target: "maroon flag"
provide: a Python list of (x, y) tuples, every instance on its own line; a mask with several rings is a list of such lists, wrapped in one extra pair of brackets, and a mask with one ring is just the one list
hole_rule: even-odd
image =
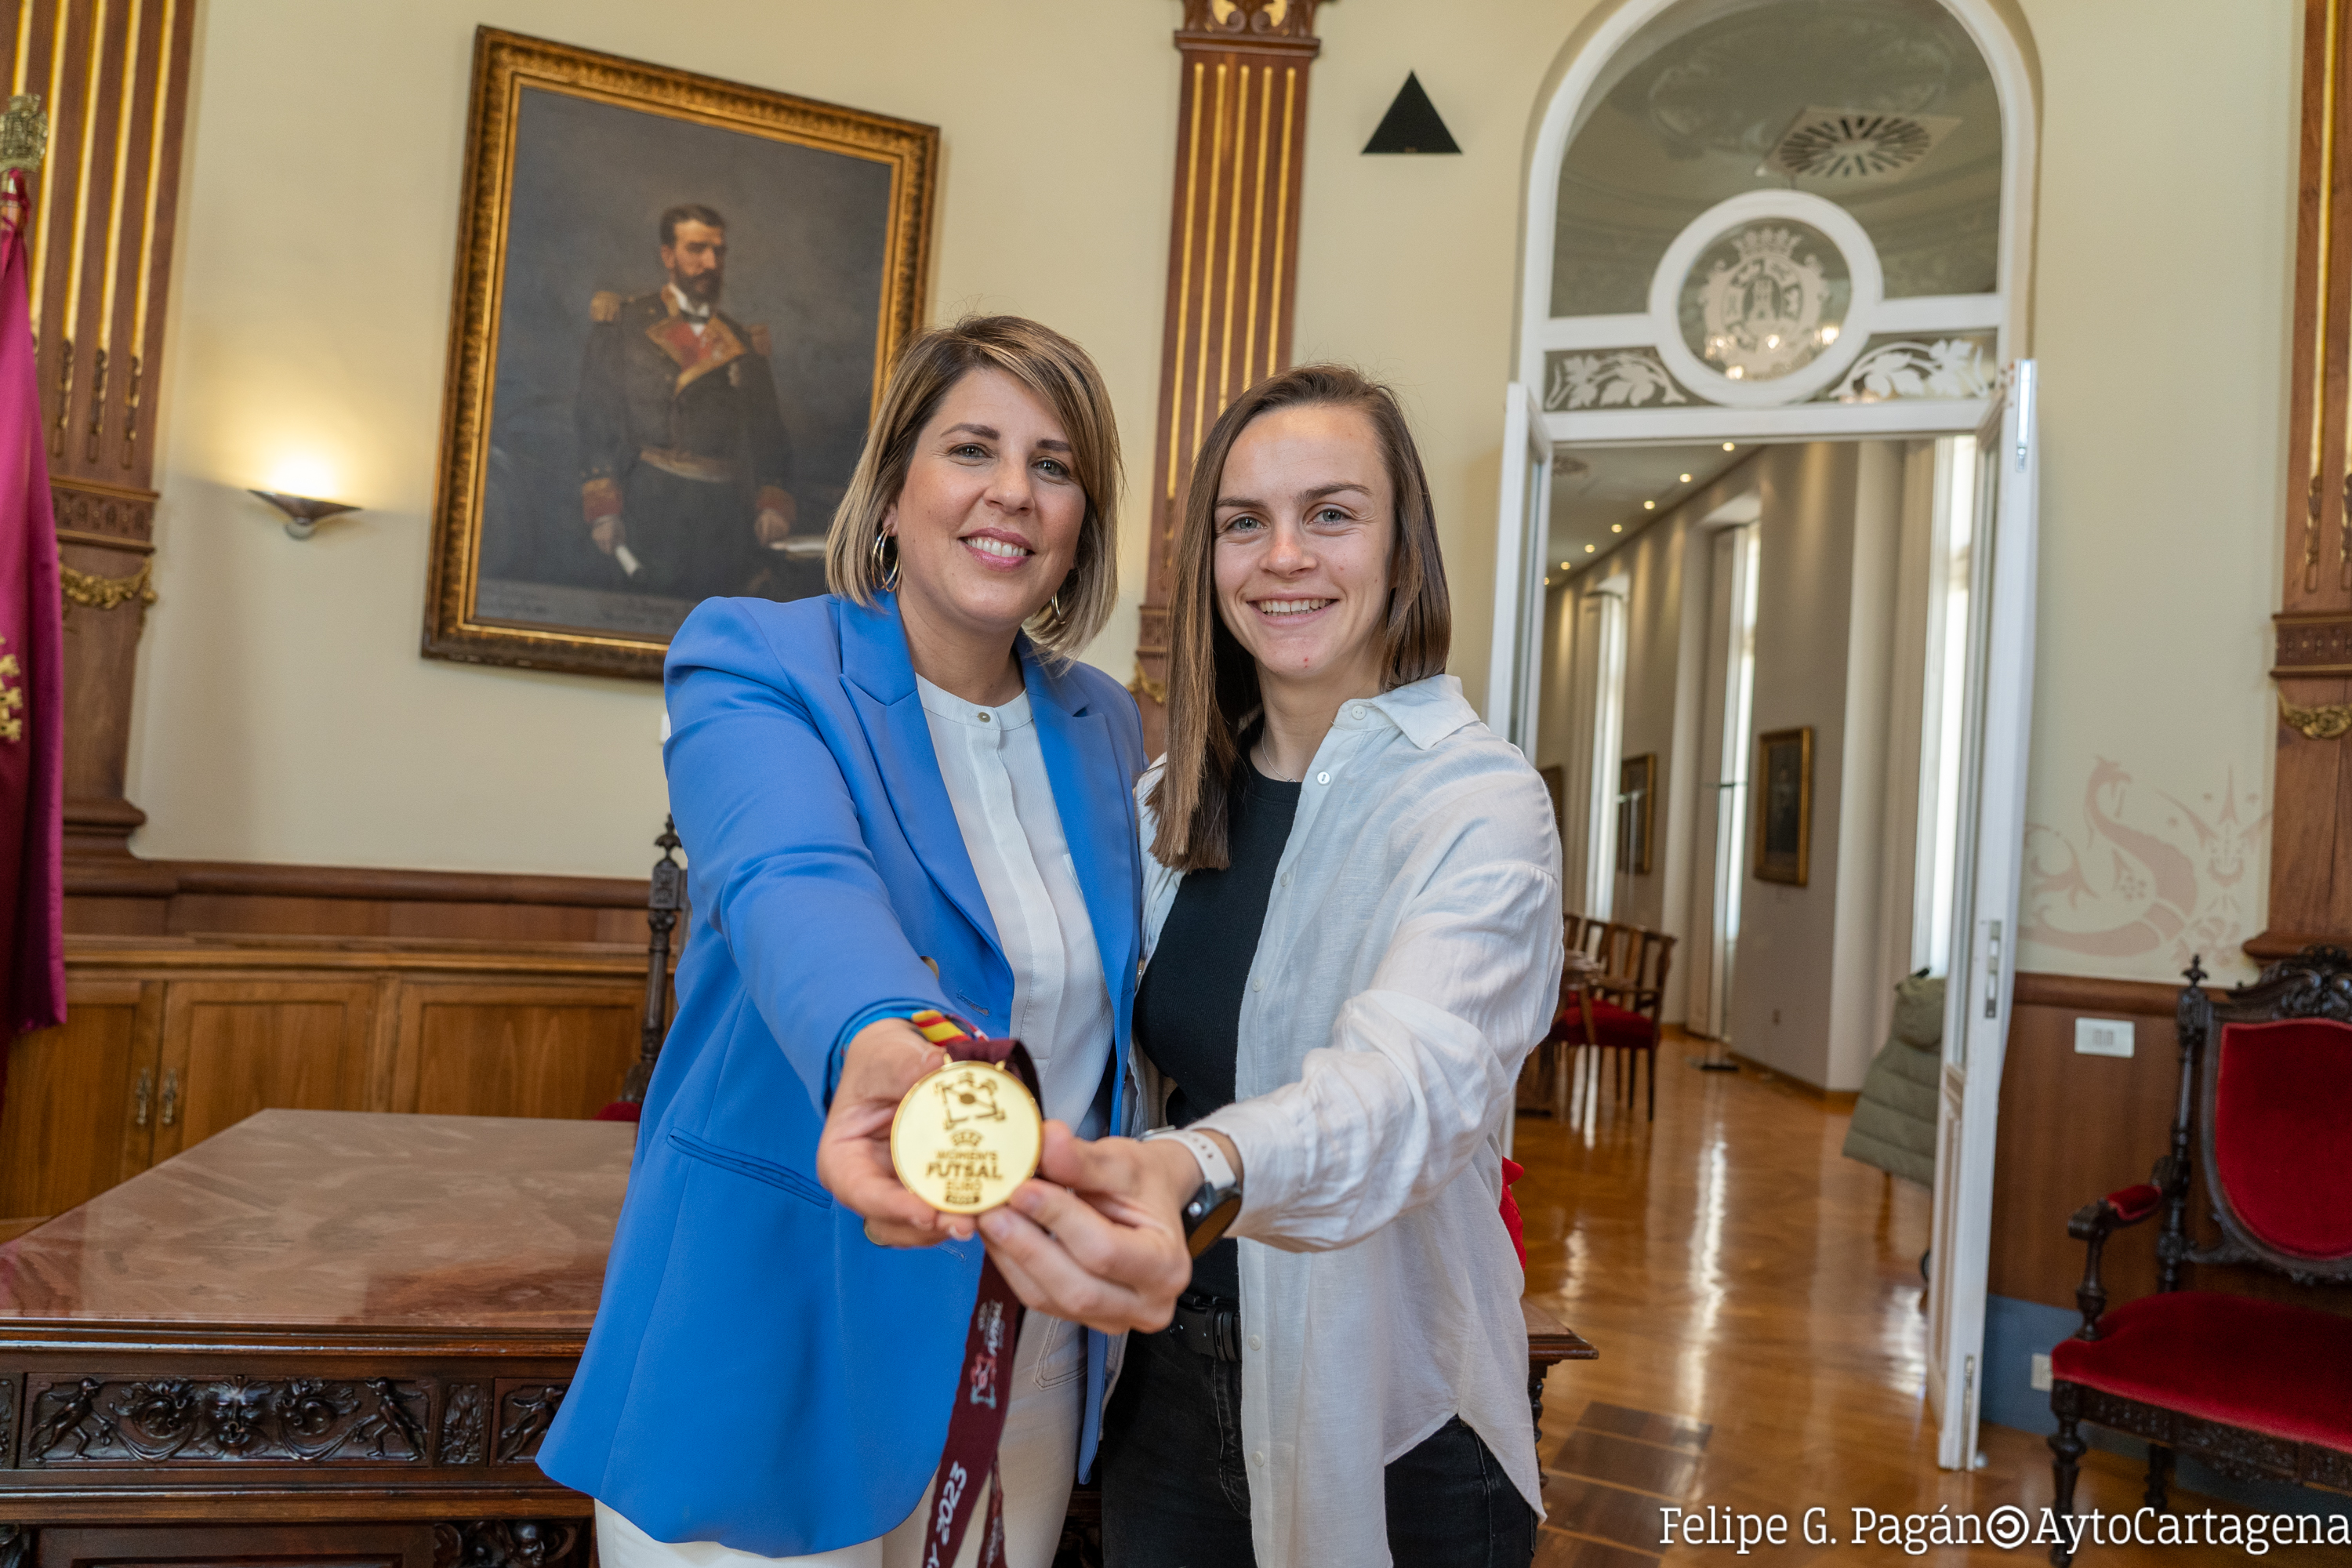
[(23, 174), (13, 167), (0, 174), (0, 1037), (56, 1026), (65, 1018), (65, 977), (62, 949), (62, 700), (59, 572), (29, 318), (28, 265), (22, 236), (27, 207)]

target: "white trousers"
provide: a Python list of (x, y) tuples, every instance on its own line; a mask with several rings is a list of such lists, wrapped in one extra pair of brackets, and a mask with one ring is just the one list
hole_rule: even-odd
[[(999, 1471), (1003, 1486), (1007, 1568), (1049, 1568), (1058, 1543), (1074, 1479), (1085, 1392), (1085, 1333), (1078, 1326), (1033, 1312), (1026, 1314), (1016, 1350), (1006, 1419), (999, 1451)], [(931, 1494), (927, 1487), (924, 1500), (906, 1520), (883, 1537), (812, 1555), (776, 1559), (710, 1542), (659, 1542), (601, 1501), (594, 1505), (598, 1551), (604, 1568), (752, 1568), (782, 1563), (800, 1568), (919, 1568)], [(986, 1492), (981, 1489), (959, 1553), (958, 1568), (976, 1565), (986, 1518)]]

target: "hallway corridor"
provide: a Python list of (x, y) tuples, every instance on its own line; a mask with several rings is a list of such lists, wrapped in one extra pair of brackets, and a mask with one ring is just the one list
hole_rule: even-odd
[[(1928, 1194), (1839, 1154), (1849, 1118), (1790, 1085), (1755, 1073), (1702, 1074), (1685, 1064), (1700, 1047), (1672, 1030), (1662, 1050), (1656, 1122), (1604, 1098), (1590, 1130), (1522, 1114), (1515, 1155), (1528, 1170), (1515, 1189), (1525, 1214), (1529, 1293), (1600, 1349), (1600, 1361), (1557, 1367), (1544, 1394), (1547, 1521), (1536, 1562), (1544, 1568), (1634, 1568), (1735, 1560), (1735, 1547), (1662, 1547), (1658, 1510), (1665, 1505), (1788, 1516), (1789, 1545), (1758, 1547), (1751, 1558), (1776, 1567), (1914, 1561), (1896, 1546), (1853, 1544), (1857, 1507), (1886, 1514), (1979, 1513), (2014, 1503), (2038, 1521), (2052, 1494), (2048, 1450), (2040, 1436), (1987, 1424), (1981, 1444), (1988, 1466), (1969, 1476), (1934, 1468), (1935, 1430), (1923, 1396), (1927, 1323), (1917, 1262), (1929, 1237)], [(2094, 1448), (2077, 1490), (2078, 1510), (2137, 1509), (2143, 1468)], [(2076, 1562), (2084, 1567), (2246, 1560), (2236, 1548), (2085, 1545)], [(2041, 1564), (2047, 1548), (1931, 1550), (1927, 1563)], [(2340, 1548), (2275, 1548), (2263, 1561), (2285, 1565), (2342, 1561)], [(1812, 1507), (1837, 1545), (1805, 1545), (1801, 1524)], [(2177, 1511), (2221, 1507), (2175, 1487)]]

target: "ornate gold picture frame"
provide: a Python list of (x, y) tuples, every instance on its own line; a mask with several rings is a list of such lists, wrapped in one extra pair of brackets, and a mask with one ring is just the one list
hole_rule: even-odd
[(671, 634), (696, 601), (721, 593), (791, 599), (823, 591), (824, 531), (850, 475), (891, 359), (922, 321), (939, 153), (937, 128), (488, 28), (478, 29), (423, 653), (429, 657), (584, 673), (657, 679)]
[(1755, 793), (1754, 876), (1759, 880), (1802, 887), (1808, 883), (1813, 774), (1813, 729), (1810, 726), (1758, 734), (1753, 784)]

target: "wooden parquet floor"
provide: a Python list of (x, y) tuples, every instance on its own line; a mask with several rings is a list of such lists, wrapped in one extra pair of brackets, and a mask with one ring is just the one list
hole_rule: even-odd
[[(1685, 1065), (1698, 1044), (1670, 1038), (1662, 1051), (1656, 1122), (1607, 1097), (1575, 1126), (1522, 1114), (1515, 1154), (1528, 1172), (1515, 1189), (1525, 1215), (1529, 1292), (1601, 1351), (1599, 1362), (1560, 1364), (1547, 1384), (1543, 1444), (1547, 1513), (1538, 1568), (1653, 1568), (1741, 1560), (1735, 1546), (1662, 1546), (1659, 1510), (1666, 1505), (1787, 1517), (1789, 1544), (1757, 1547), (1746, 1559), (1777, 1568), (1892, 1563), (2042, 1564), (2046, 1547), (1932, 1549), (1917, 1557), (1895, 1545), (1853, 1543), (1856, 1507), (1885, 1514), (1979, 1513), (2015, 1504), (2037, 1521), (2053, 1489), (2042, 1438), (1990, 1424), (1983, 1428), (1987, 1467), (1969, 1474), (1938, 1470), (1925, 1397), (1926, 1322), (1918, 1260), (1930, 1233), (1927, 1194), (1840, 1155), (1848, 1116), (1757, 1073), (1703, 1074)], [(2077, 1491), (2077, 1509), (2137, 1509), (2145, 1482), (2140, 1467), (2094, 1449)], [(2245, 1561), (2235, 1547), (2084, 1546), (2081, 1568)], [(2272, 1549), (2267, 1564), (2346, 1564), (2352, 1552), (2311, 1546)], [(1801, 1528), (1806, 1509), (1821, 1507), (1835, 1544), (1806, 1545)], [(2175, 1487), (2176, 1510), (2231, 1510)]]

